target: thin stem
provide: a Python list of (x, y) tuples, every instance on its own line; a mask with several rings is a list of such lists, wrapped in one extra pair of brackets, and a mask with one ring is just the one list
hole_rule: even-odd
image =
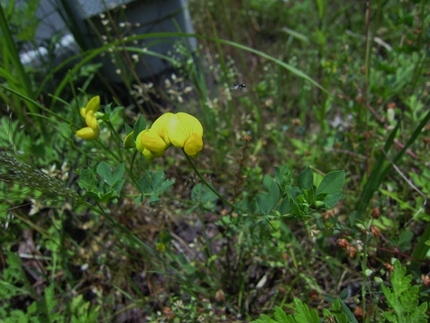
[(366, 317), (365, 311), (366, 309), (366, 296), (367, 286), (366, 286), (368, 278), (366, 273), (367, 267), (367, 240), (366, 240), (363, 245), (362, 258), (361, 263), (362, 277), (361, 296), (362, 300), (361, 300), (364, 317)]
[[(115, 139), (119, 147), (121, 147), (123, 143), (122, 139), (120, 137), (110, 121), (105, 121), (105, 123), (111, 132), (112, 135)], [(118, 149), (119, 153), (119, 157), (122, 161), (123, 159), (122, 148)]]
[[(33, 98), (33, 93), (32, 89), (28, 75), (24, 69), (23, 65), (20, 60), (19, 54), (9, 28), (9, 24), (5, 17), (2, 5), (0, 5), (0, 28), (2, 32), (3, 41), (6, 46), (9, 56), (14, 68), (16, 69), (19, 78), (16, 82), (22, 84), (22, 87), (27, 95)], [(36, 113), (37, 112), (32, 105), (27, 105), (32, 113)]]
[(208, 182), (201, 174), (195, 166), (190, 156), (186, 154), (184, 150), (182, 150), (187, 160), (191, 166), (194, 171), (203, 183), (205, 185), (215, 194), (226, 204), (233, 208), (234, 209), (241, 212), (245, 212), (242, 209), (236, 206), (230, 202), (225, 198)]

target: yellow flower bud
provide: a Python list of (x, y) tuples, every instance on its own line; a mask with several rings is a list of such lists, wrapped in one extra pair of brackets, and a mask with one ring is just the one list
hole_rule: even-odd
[(85, 108), (86, 112), (87, 113), (91, 111), (94, 113), (97, 112), (100, 107), (100, 98), (99, 96), (95, 96), (88, 102)]
[(85, 108), (81, 108), (80, 111), (81, 116), (84, 118), (86, 118), (86, 109)]
[(98, 128), (94, 129), (90, 127), (86, 127), (76, 131), (76, 135), (81, 138), (87, 140), (91, 140), (96, 139), (99, 135), (99, 130)]
[(87, 112), (85, 119), (87, 126), (95, 130), (98, 128), (98, 123), (93, 111), (88, 111), (90, 112)]
[(88, 102), (85, 108), (80, 108), (80, 114), (85, 120), (87, 127), (81, 129), (76, 132), (76, 135), (81, 138), (87, 140), (91, 140), (96, 139), (99, 135), (99, 129), (97, 119), (95, 115), (100, 106), (100, 96), (95, 96)]

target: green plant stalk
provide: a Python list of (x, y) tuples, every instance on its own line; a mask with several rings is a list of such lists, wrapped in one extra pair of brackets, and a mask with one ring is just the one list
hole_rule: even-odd
[[(363, 90), (363, 100), (365, 105), (367, 106), (369, 101), (370, 65), (371, 53), (371, 47), (372, 38), (370, 24), (371, 0), (366, 0), (366, 5), (365, 22), (366, 26), (365, 47), (365, 70)], [(363, 107), (363, 105), (359, 105), (358, 118), (359, 122), (363, 122), (362, 118), (365, 118), (364, 122), (367, 129), (367, 124), (368, 120), (366, 111)], [(365, 113), (364, 117), (361, 113)]]
[(346, 315), (347, 315), (350, 322), (353, 323), (359, 323), (358, 321), (347, 305), (344, 302), (344, 301), (339, 298), (336, 299), (340, 302), (342, 309)]
[[(367, 227), (367, 232), (364, 239), (362, 255), (361, 260), (362, 281), (361, 292), (361, 296), (362, 300), (361, 304), (363, 313), (366, 313), (366, 299), (367, 285), (368, 277), (366, 274), (367, 267), (368, 253), (368, 246), (369, 234), (370, 228), (373, 222), (373, 219), (371, 219), (368, 226)], [(367, 316), (364, 316), (364, 321), (367, 321)]]
[[(0, 28), (2, 32), (3, 38), (2, 42), (5, 44), (9, 55), (8, 56), (12, 63), (18, 74), (19, 80), (17, 80), (17, 84), (21, 84), (27, 96), (33, 98), (34, 96), (30, 82), (20, 59), (18, 51), (16, 47), (6, 20), (3, 9), (2, 5), (0, 3)], [(31, 113), (36, 113), (38, 112), (35, 106), (31, 104), (27, 105)], [(4, 57), (5, 61), (8, 58)]]
[[(116, 232), (120, 236), (122, 236), (127, 239), (130, 243), (143, 248), (142, 252), (140, 253), (146, 257), (146, 259), (155, 267), (159, 266), (147, 255), (150, 255), (160, 262), (162, 264), (170, 270), (167, 272), (159, 272), (167, 275), (174, 275), (177, 279), (182, 280), (180, 271), (162, 258), (157, 252), (141, 240), (133, 233), (126, 227), (117, 221), (111, 216), (105, 212), (101, 204), (96, 202), (94, 206), (81, 199), (82, 203), (96, 213), (102, 215), (105, 219), (109, 221)], [(194, 286), (199, 292), (204, 292), (200, 287)]]
[[(220, 44), (231, 46), (254, 54), (273, 62), (284, 69), (286, 69), (296, 76), (304, 79), (313, 85), (327, 93), (329, 92), (307, 75), (293, 66), (260, 51), (254, 49), (231, 41), (207, 37), (195, 34), (172, 32), (168, 33), (154, 33), (132, 36), (128, 37), (126, 41), (117, 40), (101, 47), (82, 54), (76, 55), (66, 60), (60, 64), (49, 73), (41, 83), (37, 91), (41, 91), (46, 83), (52, 76), (55, 73), (77, 58), (84, 56), (70, 71), (60, 82), (55, 91), (50, 108), (57, 101), (65, 87), (69, 81), (70, 75), (74, 75), (86, 64), (98, 56), (110, 49), (121, 51), (126, 50), (135, 52), (140, 54), (153, 56), (162, 58), (168, 61), (172, 61), (172, 58), (156, 53), (147, 49), (119, 46), (124, 43), (155, 38), (159, 39), (176, 37), (201, 39), (214, 42)], [(32, 96), (27, 95), (27, 97), (16, 90), (3, 86), (6, 90), (23, 98), (28, 102), (35, 105), (38, 109), (42, 109), (46, 112), (52, 114), (51, 110), (45, 108), (32, 99)]]
[[(53, 96), (54, 100), (51, 102), (51, 108), (55, 102), (55, 98), (60, 96), (63, 90), (69, 81), (70, 77), (75, 74), (85, 65), (98, 56), (104, 53), (110, 49), (112, 49), (115, 51), (122, 51), (125, 49), (121, 47), (116, 47), (119, 41), (115, 41), (115, 42), (93, 50), (88, 53), (84, 58), (75, 65), (63, 79), (60, 83), (55, 92)], [(171, 62), (172, 59), (166, 56), (145, 49), (132, 47), (126, 47), (127, 50), (136, 52), (141, 54), (148, 55), (161, 58)], [(131, 37), (127, 38), (131, 40)], [(148, 38), (147, 36), (143, 39)]]
[[(426, 4), (425, 6), (426, 1), (421, 1), (421, 9), (419, 15), (419, 19), (416, 21), (419, 21), (421, 25), (418, 27), (422, 30), (421, 31), (418, 35), (418, 46), (421, 50), (424, 46), (424, 31), (428, 27), (424, 25), (426, 20), (426, 16), (425, 12)], [(427, 52), (426, 54), (425, 50), (422, 56), (421, 63), (419, 63), (415, 66), (414, 75), (411, 88), (411, 92), (414, 93), (419, 80), (421, 75), (422, 75), (426, 60), (427, 56)]]
[[(223, 52), (221, 48), (220, 43), (217, 42), (215, 45), (218, 53), (219, 59), (220, 64), (223, 75), (226, 79), (228, 72), (227, 66), (225, 62)], [(226, 124), (226, 128), (231, 128), (233, 109), (232, 105), (231, 100), (227, 100), (228, 109), (226, 118), (225, 119)], [(212, 30), (215, 36), (215, 39), (218, 39), (218, 36), (216, 27), (213, 19), (211, 19), (212, 25)], [(231, 80), (228, 80), (224, 79), (224, 81), (228, 83)], [(211, 124), (211, 122), (206, 122), (206, 124)]]
[[(168, 32), (164, 33), (154, 33), (131, 36), (128, 37), (126, 42), (118, 40), (112, 42), (99, 48), (95, 49), (69, 59), (64, 62), (57, 67), (54, 72), (60, 69), (78, 57), (84, 55), (84, 58), (73, 67), (70, 72), (71, 75), (75, 74), (83, 66), (99, 55), (111, 49), (119, 51), (123, 51), (124, 47), (119, 47), (122, 42), (129, 43), (138, 40), (145, 40), (155, 38), (160, 38), (158, 39), (177, 37), (201, 39), (237, 48), (254, 54), (273, 62), (294, 74), (296, 76), (304, 79), (314, 86), (315, 86), (327, 93), (330, 93), (319, 84), (306, 74), (295, 67), (265, 53), (247, 46), (242, 45), (231, 41), (208, 37), (196, 34), (181, 33), (175, 32)], [(131, 47), (126, 47), (125, 49), (131, 51), (138, 53), (157, 57), (161, 57), (169, 61), (173, 59), (146, 49)], [(68, 81), (66, 76), (60, 83), (55, 92), (54, 97), (59, 97), (61, 93)], [(46, 82), (50, 75), (48, 75), (45, 82)]]
[(427, 223), (426, 227), (424, 231), (421, 235), (418, 240), (418, 242), (414, 249), (412, 253), (412, 259), (411, 268), (416, 271), (419, 271), (420, 262), (416, 260), (424, 260), (427, 253), (430, 247), (426, 244), (430, 239), (430, 223)]
[[(359, 199), (356, 206), (356, 211), (358, 212), (358, 216), (357, 216), (359, 220), (364, 220), (363, 214), (368, 206), (372, 197), (373, 197), (374, 193), (378, 188), (382, 182), (383, 178), (382, 175), (386, 161), (386, 157), (384, 153), (381, 152), (378, 159), (363, 188), (363, 190)], [(388, 152), (393, 144), (395, 136), (400, 126), (400, 123), (398, 123), (391, 133), (383, 148), (383, 152)]]
[[(0, 87), (3, 87), (5, 90), (15, 94), (23, 99), (36, 105), (39, 109), (44, 111), (46, 112), (57, 119), (69, 125), (70, 121), (66, 119), (53, 112), (49, 109), (41, 105), (37, 102), (30, 98), (22, 94), (15, 90), (0, 84)], [(122, 162), (122, 156), (117, 156), (114, 152), (109, 149), (105, 149), (108, 153), (114, 157), (117, 161)], [(117, 138), (119, 141), (120, 139), (114, 130), (110, 123), (106, 123), (107, 125), (111, 130)], [(96, 143), (100, 145), (101, 147), (106, 148), (100, 142), (96, 141)], [(45, 118), (47, 117), (37, 114), (33, 114), (40, 117), (41, 118)], [(71, 125), (77, 128), (75, 129), (79, 129), (78, 125), (73, 124)], [(58, 100), (63, 101), (60, 99), (56, 98), (56, 100)]]
[[(108, 127), (112, 135), (115, 139), (115, 140), (118, 145), (118, 147), (121, 147), (123, 142), (119, 135), (118, 134), (115, 130), (113, 126), (110, 121), (105, 121), (106, 126)], [(119, 153), (119, 161), (123, 161), (124, 157), (123, 159), (122, 148), (118, 149)]]
[(420, 134), (422, 130), (430, 120), (430, 111), (428, 111), (416, 128), (404, 146), (392, 160), (392, 163), (387, 163), (387, 159), (386, 155), (390, 149), (394, 141), (395, 136), (400, 126), (400, 121), (393, 130), (384, 146), (383, 150), (380, 154), (375, 166), (374, 167), (365, 184), (359, 199), (356, 205), (356, 211), (355, 218), (361, 221), (365, 219), (363, 215), (367, 208), (374, 194), (378, 189), (385, 177), (388, 175), (392, 168), (402, 157), (406, 151), (415, 141)]
[(186, 154), (184, 150), (182, 150), (186, 158), (193, 170), (203, 183), (206, 186), (216, 195), (226, 204), (230, 206), (231, 208), (240, 212), (244, 212), (244, 210), (242, 210), (226, 199), (204, 178), (195, 166), (191, 159), (191, 157)]
[[(165, 264), (165, 262), (151, 247), (147, 245), (133, 234), (130, 230), (118, 222), (112, 217), (104, 211), (103, 207), (97, 202), (96, 204), (97, 208), (84, 201), (83, 201), (85, 205), (98, 214), (102, 215), (106, 219), (114, 226), (112, 227), (119, 229), (117, 232), (120, 236), (121, 233), (127, 237), (129, 241), (134, 243), (142, 247), (148, 254), (152, 256), (161, 262)], [(173, 270), (175, 268), (170, 268)]]
[[(59, 120), (65, 122), (65, 123), (69, 123), (70, 122), (66, 119), (56, 114), (49, 109), (43, 106), (36, 101), (26, 95), (21, 93), (16, 90), (1, 84), (0, 83), (0, 87), (1, 87), (7, 91), (12, 93), (16, 95), (26, 101), (38, 107), (39, 109), (44, 111), (53, 116)], [(40, 113), (35, 113), (32, 115), (40, 115)], [(75, 127), (78, 129), (78, 126)]]

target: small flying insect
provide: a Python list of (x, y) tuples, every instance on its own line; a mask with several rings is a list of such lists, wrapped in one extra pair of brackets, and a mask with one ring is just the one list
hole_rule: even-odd
[(238, 90), (236, 89), (242, 89), (246, 88), (246, 84), (244, 83), (238, 84), (240, 83), (234, 83), (232, 87), (232, 89)]

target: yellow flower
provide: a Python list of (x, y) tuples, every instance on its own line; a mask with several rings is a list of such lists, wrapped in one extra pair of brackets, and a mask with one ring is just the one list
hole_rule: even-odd
[(95, 130), (89, 127), (85, 127), (81, 129), (77, 131), (76, 130), (76, 135), (81, 138), (87, 140), (92, 140), (98, 138), (99, 134), (99, 130), (97, 129)]
[(203, 148), (203, 128), (198, 119), (191, 115), (182, 112), (175, 114), (169, 112), (164, 114), (157, 119), (150, 128), (143, 131), (136, 137), (136, 147), (147, 159), (151, 159), (162, 156), (166, 150), (171, 145), (185, 149), (185, 153), (191, 156), (196, 156), (199, 151)]
[(98, 110), (100, 106), (100, 96), (95, 96), (88, 102), (85, 108), (81, 108), (80, 111), (81, 116), (84, 118), (87, 126), (77, 131), (76, 134), (79, 137), (86, 140), (92, 140), (98, 138), (99, 134), (99, 128), (97, 120), (95, 114)]
[(203, 128), (201, 124), (198, 119), (193, 116), (186, 113), (179, 112), (175, 115), (176, 117), (170, 124), (171, 128), (169, 128), (169, 137), (171, 142), (175, 147), (179, 147), (183, 148), (186, 153), (191, 156), (195, 156), (203, 147)]

